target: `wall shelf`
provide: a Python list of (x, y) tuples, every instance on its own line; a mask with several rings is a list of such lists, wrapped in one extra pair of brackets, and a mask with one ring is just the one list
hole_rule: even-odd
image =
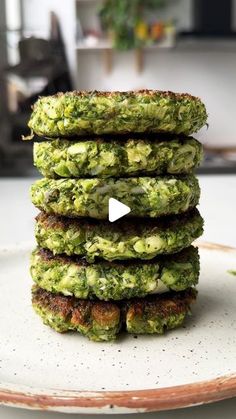
[[(90, 52), (94, 52), (99, 51), (103, 53), (104, 59), (104, 66), (107, 74), (112, 71), (113, 63), (113, 53), (120, 52), (113, 48), (112, 44), (109, 40), (103, 39), (105, 40), (99, 40), (95, 45), (90, 45), (83, 41), (78, 42), (76, 46), (77, 52), (85, 51)], [(175, 39), (163, 41), (157, 44), (135, 49), (133, 50), (135, 57), (135, 63), (138, 74), (143, 71), (145, 62), (144, 58), (144, 53), (149, 51), (153, 51), (153, 52), (166, 49), (167, 50), (173, 49), (175, 46)], [(91, 1), (93, 0), (88, 0)], [(123, 51), (126, 52), (128, 51)]]
[(105, 0), (77, 0), (75, 1), (79, 4), (90, 4), (97, 3), (101, 2), (100, 3), (104, 1)]
[[(112, 40), (105, 38), (97, 39), (92, 35), (85, 39), (81, 38), (76, 44), (75, 47), (77, 54), (85, 52), (94, 53), (100, 52), (103, 57), (106, 73), (112, 72), (113, 62), (113, 54), (122, 52), (114, 48), (112, 44)], [(77, 16), (79, 19), (81, 30), (81, 37), (83, 33), (89, 33), (89, 18), (88, 11), (89, 9), (91, 14), (91, 9), (89, 6), (92, 6), (92, 11), (94, 16), (90, 18), (94, 25), (94, 33), (99, 33), (101, 29), (95, 19), (97, 4), (101, 4), (104, 0), (76, 0), (77, 5), (76, 10)], [(154, 52), (159, 50), (168, 49), (175, 47), (176, 41), (175, 31), (168, 34), (165, 39), (159, 41), (158, 43), (140, 48), (133, 49), (133, 53), (135, 58), (135, 66), (138, 73), (143, 71), (145, 63), (145, 52)], [(88, 8), (80, 7), (81, 6), (88, 6)], [(131, 52), (129, 51), (124, 51), (124, 53)]]
[[(79, 50), (86, 50), (90, 51), (103, 50), (111, 50), (121, 52), (123, 51), (116, 50), (109, 41), (106, 40), (102, 41), (102, 40), (97, 42), (97, 43), (93, 45), (88, 45), (85, 41), (81, 41), (76, 44), (76, 49)], [(155, 51), (161, 49), (172, 49), (176, 46), (175, 45), (174, 43), (165, 43), (165, 41), (164, 40), (162, 44), (161, 41), (159, 44), (151, 45), (140, 48), (144, 51)], [(128, 52), (131, 50), (126, 50), (128, 51), (124, 51), (124, 52)]]
[(111, 42), (110, 42), (107, 40), (99, 40), (96, 44), (92, 45), (88, 45), (87, 43), (83, 41), (79, 41), (76, 45), (76, 48), (78, 51), (83, 50), (89, 51), (104, 50), (112, 50), (113, 48)]

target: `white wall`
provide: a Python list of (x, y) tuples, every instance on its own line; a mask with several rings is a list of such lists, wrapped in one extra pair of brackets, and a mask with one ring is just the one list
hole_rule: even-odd
[[(235, 145), (236, 139), (236, 128), (235, 119), (236, 107), (234, 98), (236, 90), (236, 43), (227, 50), (222, 47), (217, 48), (217, 40), (214, 48), (199, 48), (195, 51), (191, 47), (169, 51), (160, 50), (146, 53), (144, 70), (142, 74), (136, 73), (133, 52), (119, 53), (115, 51), (113, 70), (111, 74), (107, 75), (104, 70), (103, 52), (78, 52), (76, 63), (75, 40), (76, 11), (75, 0), (24, 0), (24, 15), (26, 27), (36, 35), (48, 36), (49, 11), (53, 10), (57, 13), (62, 25), (63, 34), (67, 48), (70, 65), (78, 89), (125, 90), (141, 88), (150, 88), (188, 92), (200, 96), (206, 104), (209, 114), (209, 129), (202, 132), (201, 139), (211, 144)], [(177, 20), (179, 28), (187, 30), (191, 28), (191, 0), (173, 0), (172, 14)], [(236, 6), (233, 20), (236, 28)], [(88, 7), (81, 5), (81, 17), (83, 7)]]
[(190, 47), (185, 50), (178, 49), (171, 51), (160, 51), (147, 52), (145, 56), (145, 64), (143, 73), (138, 74), (135, 69), (135, 63), (133, 53), (114, 53), (114, 66), (111, 75), (105, 74), (102, 53), (97, 53), (83, 52), (78, 54), (78, 88), (91, 90), (95, 89), (110, 90), (127, 90), (141, 88), (145, 88), (169, 90), (184, 92), (188, 92), (201, 97), (206, 104), (209, 114), (209, 129), (201, 131), (200, 138), (210, 144), (216, 144), (235, 145), (236, 139), (236, 125), (235, 121), (236, 109), (235, 99), (236, 85), (236, 42), (234, 52), (214, 51), (208, 49), (203, 52), (201, 50), (192, 52)]
[[(77, 4), (75, 0), (23, 0), (23, 12), (24, 26), (26, 30), (26, 35), (33, 35), (47, 38), (49, 33), (49, 15), (50, 11), (54, 11), (57, 15), (61, 24), (63, 36), (65, 43), (72, 77), (76, 86), (77, 76), (75, 44), (76, 24), (76, 10), (77, 8), (78, 15), (82, 20), (85, 25), (89, 26), (88, 19), (88, 14), (92, 15), (91, 27), (98, 25), (96, 17), (96, 13), (99, 3), (100, 2), (92, 2), (86, 6), (86, 1)], [(192, 24), (191, 19), (191, 12), (192, 0), (171, 0), (169, 6), (164, 10), (160, 12), (160, 18), (164, 18), (171, 15), (176, 21), (178, 27), (182, 30), (186, 30), (190, 29)], [(11, 3), (16, 0), (10, 0)]]
[(182, 31), (186, 31), (191, 30), (193, 22), (192, 21), (192, 0), (169, 0), (168, 4), (164, 9), (160, 9), (159, 13), (155, 12), (155, 16), (157, 14), (160, 19), (167, 20), (171, 17), (173, 18), (176, 23), (177, 28), (181, 30)]
[[(164, 20), (168, 20), (170, 17), (174, 19), (178, 28), (181, 30), (190, 30), (192, 26), (192, 0), (169, 0), (166, 6), (157, 11), (151, 12), (148, 13), (148, 17), (152, 18), (152, 12), (155, 19)], [(98, 22), (96, 17), (97, 11), (102, 3), (102, 0), (90, 1), (88, 0), (86, 5), (86, 0), (77, 3), (77, 11), (79, 18), (83, 21), (83, 25), (85, 28), (92, 27), (98, 28), (99, 26)]]

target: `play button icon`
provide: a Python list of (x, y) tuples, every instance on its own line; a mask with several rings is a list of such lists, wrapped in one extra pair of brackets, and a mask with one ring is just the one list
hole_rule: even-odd
[(128, 206), (117, 200), (113, 198), (110, 198), (109, 201), (109, 221), (112, 222), (113, 222), (124, 216), (130, 212), (131, 210)]

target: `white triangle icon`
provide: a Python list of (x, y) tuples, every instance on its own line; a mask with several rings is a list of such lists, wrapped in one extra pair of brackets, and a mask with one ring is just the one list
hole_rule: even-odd
[(109, 221), (112, 222), (116, 221), (117, 220), (130, 212), (131, 210), (128, 206), (117, 200), (113, 198), (109, 198)]

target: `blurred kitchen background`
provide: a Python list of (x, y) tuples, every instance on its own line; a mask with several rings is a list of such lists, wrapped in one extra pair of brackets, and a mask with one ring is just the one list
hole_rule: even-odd
[(201, 97), (206, 104), (209, 114), (209, 127), (204, 128), (197, 136), (204, 144), (206, 153), (204, 161), (199, 171), (203, 173), (223, 173), (236, 172), (236, 52), (236, 0), (60, 0), (0, 0), (0, 172), (0, 176), (33, 176), (38, 174), (32, 164), (32, 141), (21, 141), (21, 135), (28, 135), (27, 123), (31, 110), (31, 106), (39, 95), (46, 95), (74, 89), (83, 90), (129, 90), (145, 88), (188, 92)]

